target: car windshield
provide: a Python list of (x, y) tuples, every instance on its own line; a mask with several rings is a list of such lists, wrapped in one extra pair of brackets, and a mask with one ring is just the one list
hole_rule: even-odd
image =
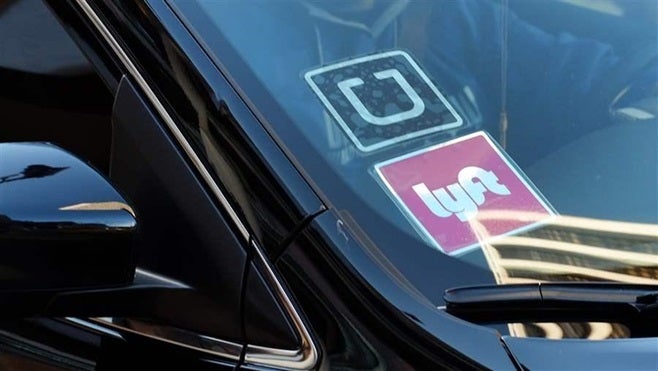
[[(422, 293), (440, 306), (443, 289), (468, 284), (552, 281), (610, 281), (658, 284), (658, 118), (658, 3), (654, 0), (512, 0), (428, 1), (392, 0), (261, 1), (171, 0), (170, 5), (329, 206), (368, 249), (374, 250)], [(591, 324), (509, 324), (514, 335), (605, 338), (625, 336), (621, 325)]]

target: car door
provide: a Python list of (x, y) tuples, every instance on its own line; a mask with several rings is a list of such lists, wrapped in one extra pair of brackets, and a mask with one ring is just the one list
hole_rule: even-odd
[[(113, 145), (110, 175), (140, 211), (143, 225), (138, 264), (145, 269), (194, 287), (199, 294), (198, 303), (202, 311), (197, 313), (183, 306), (177, 314), (164, 314), (166, 324), (226, 343), (242, 343), (245, 348), (244, 357), (257, 364), (303, 368), (313, 364), (314, 355), (310, 346), (309, 334), (267, 261), (267, 255), (274, 254), (292, 238), (306, 221), (323, 209), (322, 204), (228, 83), (218, 72), (165, 5), (158, 1), (146, 4), (77, 1), (78, 11), (93, 22), (95, 31), (111, 46), (116, 62), (122, 64), (124, 74), (117, 86), (113, 115)], [(215, 310), (207, 310), (213, 303), (220, 303)]]
[[(112, 317), (89, 319), (38, 320), (11, 329), (12, 333), (21, 334), (30, 326), (55, 333), (75, 344), (81, 338), (89, 338), (92, 346), (88, 357), (97, 362), (96, 367), (109, 369), (135, 363), (157, 365), (179, 364), (226, 368), (236, 367), (247, 357), (252, 364), (306, 368), (314, 361), (308, 354), (308, 333), (266, 259), (268, 251), (274, 252), (290, 239), (305, 218), (323, 208), (271, 140), (265, 135), (226, 82), (218, 88), (225, 90), (216, 105), (199, 105), (200, 95), (194, 91), (195, 65), (171, 39), (148, 39), (145, 28), (164, 30), (160, 20), (145, 11), (145, 4), (77, 1), (49, 3), (87, 56), (114, 97), (111, 113), (112, 143), (109, 175), (117, 187), (133, 202), (142, 226), (136, 253), (138, 265), (136, 280), (177, 286), (190, 290), (184, 303), (166, 295), (148, 298), (152, 313), (138, 318), (127, 312)], [(144, 70), (154, 59), (167, 65), (162, 85), (153, 83), (154, 75)], [(217, 120), (203, 128), (201, 120), (189, 121), (189, 113), (212, 116)], [(294, 201), (278, 183), (281, 179), (297, 188), (298, 196)], [(27, 338), (40, 338), (39, 343), (47, 347), (52, 340), (35, 329)], [(264, 163), (262, 151), (276, 165), (273, 169)], [(251, 126), (249, 136), (244, 133), (244, 122)], [(80, 350), (72, 344), (68, 352), (75, 354)], [(153, 41), (160, 49), (149, 49)], [(253, 149), (264, 143), (258, 154)], [(152, 53), (138, 56), (139, 50)]]

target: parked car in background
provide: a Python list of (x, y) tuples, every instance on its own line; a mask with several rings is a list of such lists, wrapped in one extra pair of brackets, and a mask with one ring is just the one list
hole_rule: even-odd
[(197, 369), (655, 369), (658, 365), (658, 4), (653, 0), (431, 0), (282, 0), (278, 1), (144, 0), (11, 0), (0, 3), (0, 221), (2, 321), (0, 325), (0, 366), (30, 369), (119, 369), (131, 366)]

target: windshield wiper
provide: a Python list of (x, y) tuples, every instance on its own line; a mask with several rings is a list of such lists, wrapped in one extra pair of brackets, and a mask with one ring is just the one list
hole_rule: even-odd
[(443, 293), (447, 312), (465, 320), (476, 323), (545, 322), (607, 322), (622, 323), (628, 326), (634, 337), (651, 336), (658, 336), (658, 286), (615, 283), (545, 283), (472, 286), (449, 289)]

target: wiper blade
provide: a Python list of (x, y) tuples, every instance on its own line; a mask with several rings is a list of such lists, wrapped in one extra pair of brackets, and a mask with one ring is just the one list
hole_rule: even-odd
[(658, 330), (658, 286), (615, 283), (582, 283), (566, 282), (564, 283), (544, 283), (474, 286), (463, 287), (446, 290), (444, 296), (447, 312), (460, 318), (476, 323), (543, 322), (610, 322), (623, 323), (634, 329), (634, 336), (655, 336)]

